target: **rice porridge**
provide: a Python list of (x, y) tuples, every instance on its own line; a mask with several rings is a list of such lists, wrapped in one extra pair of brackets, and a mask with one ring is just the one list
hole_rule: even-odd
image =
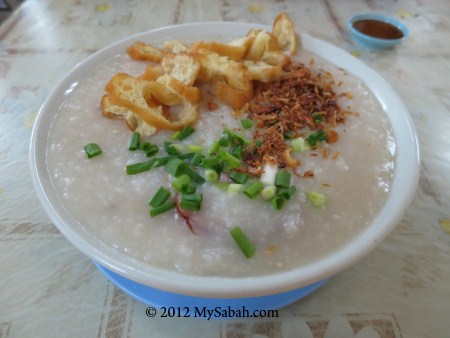
[[(329, 255), (343, 246), (368, 226), (387, 198), (394, 171), (396, 147), (389, 120), (379, 103), (361, 81), (350, 74), (302, 50), (296, 58), (315, 71), (328, 71), (334, 76), (334, 92), (353, 94), (339, 96), (338, 105), (358, 114), (349, 115), (345, 124), (339, 124), (334, 128), (340, 135), (338, 142), (324, 145), (329, 155), (325, 159), (320, 149), (292, 154), (302, 162), (298, 169), (299, 173), (314, 172), (314, 177), (291, 177), (297, 191), (281, 210), (275, 210), (270, 203), (259, 198), (250, 199), (243, 194), (231, 194), (207, 183), (197, 189), (204, 195), (201, 210), (190, 217), (196, 233), (191, 232), (181, 215), (174, 210), (150, 218), (148, 201), (161, 186), (170, 187), (170, 178), (163, 166), (135, 175), (126, 175), (125, 165), (148, 160), (143, 153), (128, 151), (128, 144), (131, 132), (122, 121), (107, 119), (100, 113), (99, 101), (104, 91), (104, 87), (114, 73), (123, 72), (135, 76), (143, 71), (145, 64), (130, 60), (127, 54), (117, 56), (101, 65), (89, 77), (78, 83), (56, 114), (48, 136), (47, 165), (53, 185), (61, 203), (79, 224), (105, 244), (154, 266), (194, 275), (238, 277), (263, 275), (290, 270)], [(197, 130), (184, 143), (209, 145), (220, 137), (224, 128), (240, 128), (241, 134), (251, 137), (249, 131), (243, 130), (239, 118), (232, 116), (230, 107), (219, 103), (218, 109), (209, 112), (206, 106), (207, 97), (200, 104), (200, 117), (193, 126)], [(247, 235), (256, 247), (256, 254), (247, 260), (228, 232), (238, 225)], [(316, 208), (308, 201), (307, 194), (313, 191), (327, 195), (327, 207)], [(102, 155), (88, 160), (82, 148), (92, 142), (99, 144), (103, 151)], [(169, 139), (172, 131), (158, 131), (149, 141), (162, 147), (163, 141)]]

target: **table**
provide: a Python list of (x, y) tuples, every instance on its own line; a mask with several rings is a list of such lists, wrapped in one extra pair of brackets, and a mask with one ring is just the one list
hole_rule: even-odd
[[(233, 0), (209, 1), (167, 0), (163, 1), (67, 0), (27, 0), (0, 27), (0, 272), (0, 337), (214, 337), (383, 337), (449, 337), (450, 287), (450, 98), (450, 5), (447, 0), (417, 1), (296, 1), (289, 0), (244, 2)], [(279, 11), (287, 11), (301, 31), (331, 43), (353, 54), (378, 72), (390, 83), (407, 105), (417, 128), (422, 154), (420, 184), (413, 202), (395, 231), (373, 252), (359, 263), (335, 277), (308, 297), (280, 311), (278, 318), (248, 319), (212, 321), (176, 318), (146, 317), (147, 306), (131, 298), (115, 287), (95, 268), (91, 261), (72, 246), (50, 222), (33, 192), (28, 163), (28, 149), (32, 125), (41, 104), (55, 84), (75, 65), (94, 52), (129, 35), (167, 25), (201, 21), (239, 21), (270, 24)], [(410, 38), (398, 48), (382, 51), (373, 51), (354, 45), (346, 29), (346, 22), (350, 16), (363, 12), (383, 13), (400, 19), (410, 30)]]

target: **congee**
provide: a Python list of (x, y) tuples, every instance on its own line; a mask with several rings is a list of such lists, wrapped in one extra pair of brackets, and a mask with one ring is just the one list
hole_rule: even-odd
[[(172, 107), (146, 97), (148, 107), (162, 106), (160, 112), (168, 122), (183, 109), (198, 109), (198, 116), (191, 122), (172, 129), (151, 126), (141, 119), (128, 116), (126, 124), (120, 119), (107, 119), (101, 112), (100, 99), (104, 94), (106, 85), (116, 73), (125, 73), (136, 78), (146, 69), (148, 63), (133, 59), (125, 52), (99, 65), (74, 87), (56, 114), (49, 133), (47, 165), (54, 188), (62, 205), (83, 228), (108, 246), (153, 266), (193, 275), (236, 277), (265, 275), (290, 270), (332, 254), (350, 241), (369, 225), (387, 198), (393, 176), (396, 151), (395, 141), (388, 117), (373, 94), (358, 78), (303, 49), (282, 66), (283, 71), (273, 78), (252, 81), (251, 96), (242, 103), (224, 103), (216, 93), (217, 83), (205, 81), (195, 84), (202, 94), (198, 99), (184, 99)], [(102, 153), (89, 159), (84, 146), (96, 143)], [(134, 150), (128, 150), (134, 132), (129, 127), (140, 133)], [(231, 80), (219, 73), (215, 79), (232, 88)]]

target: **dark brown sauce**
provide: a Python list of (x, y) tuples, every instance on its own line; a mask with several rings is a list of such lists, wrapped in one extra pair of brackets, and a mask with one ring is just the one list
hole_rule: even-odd
[(362, 33), (372, 37), (384, 39), (399, 39), (404, 36), (403, 32), (398, 28), (391, 24), (381, 21), (370, 19), (366, 19), (362, 20), (354, 21), (353, 26), (354, 28)]

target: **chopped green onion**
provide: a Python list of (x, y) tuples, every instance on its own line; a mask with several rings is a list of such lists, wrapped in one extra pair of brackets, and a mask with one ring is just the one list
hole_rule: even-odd
[(168, 161), (174, 157), (171, 156), (167, 156), (165, 157), (154, 158), (153, 160), (154, 162), (151, 168), (154, 168), (162, 166), (167, 164)]
[(290, 185), (290, 180), (291, 176), (290, 173), (284, 170), (277, 172), (275, 180), (275, 186), (278, 188), (288, 188)]
[(275, 185), (275, 181), (278, 170), (278, 166), (277, 165), (273, 165), (269, 163), (265, 163), (263, 168), (263, 172), (261, 176), (260, 177), (260, 182), (267, 186), (270, 186)]
[(290, 130), (288, 131), (283, 135), (285, 137), (283, 138), (287, 140), (292, 138), (292, 133), (294, 133)]
[(174, 144), (170, 142), (166, 141), (164, 141), (164, 146), (167, 153), (167, 154), (175, 156), (180, 154), (180, 152)]
[(236, 171), (230, 171), (229, 176), (229, 178), (233, 180), (235, 182), (241, 184), (245, 184), (247, 181), (249, 176), (247, 174), (238, 172)]
[(315, 124), (319, 124), (322, 120), (323, 117), (321, 113), (316, 112), (312, 114), (312, 117)]
[(296, 187), (294, 186), (290, 186), (288, 189), (281, 192), (278, 195), (288, 200), (294, 195), (296, 191)]
[(217, 182), (215, 185), (219, 190), (226, 191), (228, 188), (230, 184), (231, 183), (225, 182)]
[(229, 134), (225, 133), (223, 133), (220, 138), (218, 142), (219, 142), (219, 145), (223, 147), (227, 147), (229, 145), (230, 141), (230, 139)]
[(127, 175), (134, 175), (142, 172), (147, 171), (153, 168), (154, 166), (154, 159), (144, 162), (131, 164), (126, 166), (126, 171)]
[(303, 137), (299, 137), (297, 138), (292, 140), (291, 143), (292, 148), (294, 152), (299, 152), (309, 150), (310, 148), (309, 143), (308, 145)]
[(231, 193), (232, 194), (240, 192), (244, 186), (241, 184), (232, 183), (228, 185), (227, 189), (227, 193)]
[(198, 153), (202, 151), (203, 151), (203, 146), (199, 145), (189, 144), (187, 145), (186, 146), (186, 147), (189, 152)]
[(184, 174), (175, 179), (171, 184), (171, 185), (174, 189), (178, 191), (182, 191), (184, 186), (189, 184), (191, 182), (191, 178), (189, 175), (185, 174)]
[(140, 139), (140, 133), (138, 132), (134, 132), (130, 138), (129, 141), (128, 150), (133, 151), (134, 151), (139, 147)]
[(202, 167), (207, 168), (213, 168), (217, 167), (220, 163), (220, 159), (217, 157), (206, 157), (202, 160), (201, 165)]
[(185, 173), (189, 175), (193, 181), (197, 184), (201, 184), (205, 183), (205, 179), (199, 174), (194, 170), (188, 166), (187, 167), (183, 173)]
[(272, 206), (277, 210), (281, 210), (283, 208), (285, 200), (282, 196), (275, 196), (271, 201)]
[(242, 159), (242, 155), (243, 149), (242, 145), (240, 145), (236, 146), (236, 147), (232, 149), (230, 153), (234, 156), (239, 159)]
[(195, 193), (196, 192), (196, 188), (195, 184), (191, 183), (187, 184), (183, 184), (181, 190), (182, 193), (191, 194)]
[(254, 182), (243, 191), (245, 195), (252, 199), (256, 197), (259, 194), (263, 187), (263, 184), (257, 181), (258, 182)]
[(178, 139), (179, 133), (180, 135), (180, 130), (176, 131), (170, 136), (170, 139), (174, 139), (172, 140)]
[(201, 205), (203, 198), (202, 194), (196, 193), (192, 193), (194, 194), (182, 194), (180, 205), (183, 210), (187, 210), (196, 211), (200, 210)]
[(153, 217), (165, 212), (175, 207), (176, 203), (174, 201), (170, 201), (168, 202), (150, 210), (150, 216)]
[(261, 148), (262, 142), (261, 140), (260, 140), (256, 140), (255, 142), (255, 146), (259, 148), (260, 146)]
[(195, 153), (193, 157), (192, 158), (190, 163), (195, 166), (199, 166), (204, 158), (206, 156), (200, 153)]
[(169, 198), (171, 194), (170, 191), (165, 188), (161, 186), (157, 191), (150, 201), (149, 203), (151, 207), (156, 208), (154, 207), (158, 207), (165, 203), (168, 198)]
[(324, 131), (322, 130), (317, 130), (310, 134), (306, 139), (306, 140), (311, 146), (315, 146), (317, 142), (327, 141), (326, 140), (326, 135)]
[(183, 153), (185, 154), (180, 154), (176, 156), (178, 158), (182, 160), (189, 159), (190, 159), (196, 154), (194, 153)]
[(243, 119), (242, 118), (241, 123), (244, 129), (248, 129), (252, 128), (253, 124), (252, 120), (245, 118), (247, 119)]
[(230, 234), (237, 244), (242, 251), (244, 255), (248, 258), (252, 257), (255, 254), (256, 250), (255, 246), (253, 245), (247, 236), (241, 229), (240, 227), (236, 226), (230, 232)]
[(327, 201), (327, 197), (323, 194), (319, 192), (314, 191), (307, 194), (308, 201), (309, 200), (315, 208), (324, 208), (326, 205)]
[(171, 158), (167, 163), (166, 165), (166, 169), (169, 173), (175, 177), (178, 177), (185, 172), (185, 170), (189, 168), (188, 164), (180, 159), (178, 158)]
[(150, 157), (158, 153), (159, 151), (159, 150), (158, 146), (155, 145), (148, 142), (141, 142), (139, 145), (139, 149), (145, 152), (147, 157)]
[(229, 134), (230, 138), (238, 140), (241, 143), (247, 144), (251, 144), (251, 141), (239, 134), (227, 128), (225, 128), (224, 131), (225, 133)]
[(177, 139), (179, 140), (183, 140), (185, 139), (193, 133), (195, 132), (195, 129), (189, 126), (190, 125), (185, 125), (178, 135), (177, 134)]
[(90, 159), (93, 157), (100, 155), (102, 152), (102, 151), (99, 146), (95, 143), (91, 143), (84, 146), (84, 151), (85, 151), (88, 158)]
[(220, 146), (219, 141), (214, 141), (209, 148), (207, 152), (208, 155), (210, 155), (214, 154), (219, 150)]
[(217, 182), (218, 180), (218, 174), (215, 170), (211, 169), (206, 169), (205, 172), (206, 181), (212, 183)]
[(220, 151), (222, 152), (219, 152), (219, 158), (220, 158), (233, 169), (236, 168), (238, 168), (241, 164), (241, 160), (229, 153), (224, 151)]
[(276, 191), (276, 187), (272, 185), (268, 186), (266, 186), (262, 189), (261, 193), (261, 197), (265, 200), (271, 200), (275, 195)]

